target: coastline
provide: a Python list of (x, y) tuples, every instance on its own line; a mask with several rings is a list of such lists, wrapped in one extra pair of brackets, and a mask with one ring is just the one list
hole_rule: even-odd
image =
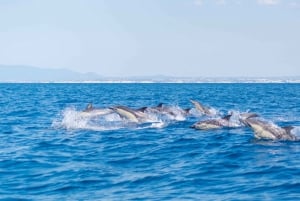
[(203, 78), (199, 79), (195, 78), (183, 78), (161, 79), (124, 79), (121, 78), (117, 79), (113, 79), (91, 80), (54, 80), (56, 79), (50, 80), (0, 80), (0, 83), (56, 83), (65, 83), (98, 84), (105, 83), (110, 84), (114, 84), (114, 83), (118, 84), (143, 83), (147, 84), (147, 83), (151, 84), (160, 83), (168, 83), (181, 84), (179, 83), (186, 84), (194, 84), (192, 83), (199, 84), (213, 83), (220, 84), (227, 83), (231, 84), (238, 83), (261, 83), (259, 84), (267, 83), (265, 84), (272, 83), (290, 83), (295, 84), (300, 83), (300, 78), (292, 78), (288, 79), (284, 78), (236, 78), (232, 79), (220, 78)]

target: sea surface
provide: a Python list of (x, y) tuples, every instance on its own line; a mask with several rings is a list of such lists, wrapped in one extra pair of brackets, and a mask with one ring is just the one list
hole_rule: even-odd
[[(197, 113), (189, 99), (197, 100), (215, 111), (220, 116), (230, 113), (255, 112), (263, 119), (281, 126), (295, 125), (295, 133), (299, 134), (300, 122), (300, 84), (53, 84), (3, 84), (0, 89), (0, 200), (165, 200), (300, 200), (300, 141), (276, 141), (255, 139), (251, 129), (244, 126), (233, 128), (202, 131), (189, 128), (196, 122), (206, 118)], [(174, 116), (162, 115), (153, 116), (153, 120), (145, 123), (133, 123), (114, 114), (98, 117), (81, 116), (81, 111), (85, 109), (88, 103), (93, 103), (94, 107), (105, 108), (121, 105), (132, 108), (151, 107), (163, 103), (174, 110)], [(191, 115), (185, 116), (175, 113), (182, 108), (193, 108)]]

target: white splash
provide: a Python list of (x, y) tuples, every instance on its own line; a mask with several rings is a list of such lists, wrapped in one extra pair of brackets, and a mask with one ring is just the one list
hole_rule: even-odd
[(295, 127), (291, 130), (291, 134), (295, 136), (299, 139), (300, 139), (300, 126), (293, 126)]
[(183, 121), (187, 118), (181, 113), (182, 109), (178, 107), (172, 107), (172, 114), (159, 114), (151, 112), (152, 111), (145, 112), (147, 118), (142, 120), (137, 123), (129, 121), (121, 117), (116, 113), (111, 113), (103, 115), (89, 115), (85, 112), (79, 111), (72, 107), (68, 107), (62, 111), (58, 118), (55, 119), (52, 124), (52, 127), (57, 128), (63, 128), (69, 130), (76, 130), (80, 129), (97, 131), (114, 130), (125, 128), (134, 129), (157, 128), (161, 128), (165, 127), (173, 121)]

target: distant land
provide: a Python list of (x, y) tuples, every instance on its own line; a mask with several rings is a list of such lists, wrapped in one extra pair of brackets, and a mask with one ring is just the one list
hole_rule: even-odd
[(81, 73), (66, 69), (58, 69), (42, 68), (30, 66), (12, 65), (0, 65), (0, 83), (300, 83), (300, 76), (271, 77), (199, 77), (177, 77), (161, 75), (151, 76), (142, 76), (120, 77), (114, 77), (102, 76), (96, 73)]
[(85, 74), (72, 71), (71, 70), (63, 69), (38, 68), (38, 67), (15, 65), (16, 66), (4, 65), (0, 65), (0, 82), (55, 82), (74, 81), (74, 82), (87, 80), (91, 79), (92, 80), (96, 80), (101, 78), (102, 77), (94, 73), (85, 73)]

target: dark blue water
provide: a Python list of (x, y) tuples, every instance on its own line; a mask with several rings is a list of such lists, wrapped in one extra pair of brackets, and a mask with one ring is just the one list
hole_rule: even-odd
[(129, 124), (115, 125), (113, 119), (93, 122), (75, 119), (74, 115), (85, 108), (90, 101), (97, 107), (108, 107), (116, 105), (124, 105), (134, 108), (145, 106), (154, 106), (161, 102), (176, 107), (186, 108), (191, 107), (190, 99), (195, 99), (218, 110), (222, 114), (226, 114), (228, 110), (256, 112), (264, 118), (280, 126), (289, 125), (300, 126), (300, 84), (295, 84), (0, 84), (0, 199), (9, 200), (174, 200), (300, 200), (300, 142), (258, 140), (254, 139), (252, 130), (246, 127), (205, 131), (188, 128), (200, 118), (193, 116), (178, 120), (168, 120), (164, 126), (133, 126)]

